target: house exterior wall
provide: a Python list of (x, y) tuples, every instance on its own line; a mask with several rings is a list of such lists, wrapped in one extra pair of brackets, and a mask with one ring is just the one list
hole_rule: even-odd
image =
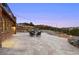
[[(12, 14), (11, 16), (11, 10), (9, 13), (4, 6), (3, 7), (2, 3), (0, 3), (0, 45), (1, 47), (1, 42), (6, 39), (10, 36), (12, 36), (10, 35), (16, 33), (16, 17)], [(14, 30), (14, 28), (15, 28), (15, 29)]]
[[(14, 31), (13, 28), (14, 26), (15, 28), (16, 29), (16, 17), (12, 14), (10, 13), (12, 12), (7, 11), (6, 7), (4, 10), (4, 6), (1, 6), (0, 7), (0, 33), (10, 32), (11, 33), (16, 33), (16, 30)], [(1, 5), (1, 2), (0, 4)]]
[(2, 18), (4, 24), (3, 25), (3, 32), (8, 32), (13, 33), (13, 31), (12, 27), (15, 26), (15, 23), (12, 21), (11, 20), (9, 17), (10, 16), (6, 16), (8, 15), (4, 12), (1, 13), (3, 13)]

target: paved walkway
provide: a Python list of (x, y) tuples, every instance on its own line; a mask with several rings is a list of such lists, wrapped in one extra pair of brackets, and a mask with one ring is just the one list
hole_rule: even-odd
[(1, 54), (8, 55), (21, 55), (19, 54), (24, 55), (24, 54), (27, 55), (64, 55), (62, 54), (66, 55), (79, 54), (79, 48), (77, 48), (73, 46), (68, 43), (66, 38), (57, 37), (57, 36), (50, 35), (46, 33), (42, 33), (42, 35), (38, 37), (34, 36), (35, 37), (30, 37), (28, 33), (16, 33), (18, 34), (14, 34), (11, 38), (6, 40), (6, 41), (3, 42), (3, 48), (0, 48), (0, 54), (3, 55)]

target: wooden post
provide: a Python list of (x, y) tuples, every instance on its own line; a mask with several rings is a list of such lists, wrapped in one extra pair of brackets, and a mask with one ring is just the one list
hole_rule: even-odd
[(2, 48), (2, 33), (0, 33), (0, 48)]
[(0, 40), (0, 48), (2, 48), (2, 42)]
[[(1, 34), (2, 30), (2, 26), (0, 26), (0, 48), (2, 48), (2, 35)], [(3, 23), (2, 22), (2, 12), (1, 3), (0, 5), (0, 23)], [(0, 24), (0, 25), (1, 25), (2, 24)]]

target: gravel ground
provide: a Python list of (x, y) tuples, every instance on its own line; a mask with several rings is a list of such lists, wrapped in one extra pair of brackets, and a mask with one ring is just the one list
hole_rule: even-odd
[(9, 39), (3, 42), (3, 48), (0, 48), (0, 55), (75, 55), (79, 54), (79, 49), (73, 46), (68, 43), (66, 38), (59, 37), (45, 33), (42, 33), (42, 35), (38, 37), (34, 36), (35, 37), (31, 37), (30, 38), (29, 33), (18, 33), (16, 34), (15, 34)]

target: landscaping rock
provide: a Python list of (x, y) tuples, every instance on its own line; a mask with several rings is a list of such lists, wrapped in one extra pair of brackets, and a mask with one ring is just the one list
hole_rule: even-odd
[(72, 37), (68, 39), (68, 42), (73, 45), (77, 47), (79, 47), (79, 37)]

